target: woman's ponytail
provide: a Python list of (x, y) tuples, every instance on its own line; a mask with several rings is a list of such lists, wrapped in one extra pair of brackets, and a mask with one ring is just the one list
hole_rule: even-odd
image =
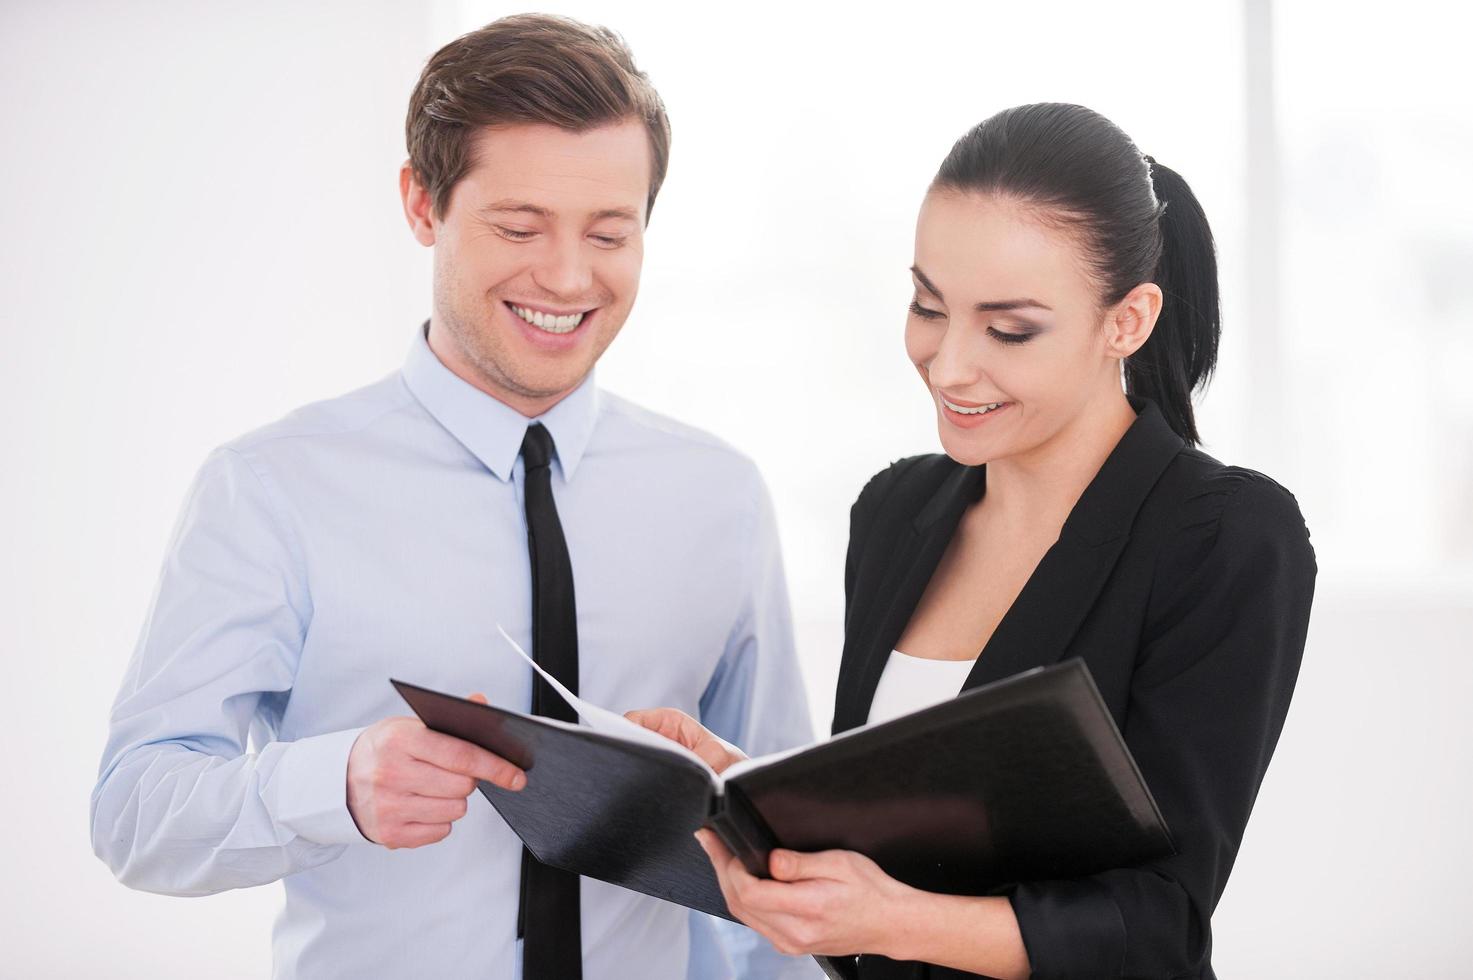
[(1220, 304), (1214, 242), (1206, 216), (1191, 189), (1179, 174), (1147, 156), (1156, 198), (1160, 203), (1161, 253), (1152, 279), (1163, 291), (1163, 305), (1150, 339), (1124, 363), (1126, 392), (1156, 401), (1171, 428), (1194, 445), (1199, 441), (1191, 399), (1192, 392), (1209, 378), (1215, 366), (1220, 332)]

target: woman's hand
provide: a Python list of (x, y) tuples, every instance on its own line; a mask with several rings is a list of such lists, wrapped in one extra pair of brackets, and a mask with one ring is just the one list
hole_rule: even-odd
[(705, 728), (684, 712), (671, 708), (653, 708), (626, 712), (625, 717), (638, 724), (678, 743), (693, 751), (715, 771), (720, 773), (733, 763), (744, 760), (745, 756)]
[(772, 880), (753, 877), (712, 831), (702, 830), (695, 834), (713, 863), (729, 910), (740, 920), (763, 935), (782, 953), (843, 956), (861, 953), (887, 954), (904, 940), (905, 911), (921, 893), (887, 875), (874, 861), (856, 852), (838, 850), (810, 853), (779, 849), (771, 852), (769, 868)]

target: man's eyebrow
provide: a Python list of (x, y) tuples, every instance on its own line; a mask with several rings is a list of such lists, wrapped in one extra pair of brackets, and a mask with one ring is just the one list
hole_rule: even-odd
[(483, 213), (525, 213), (543, 217), (552, 217), (552, 213), (549, 209), (524, 201), (509, 199), (505, 199), (486, 205), (479, 209)]
[[(549, 209), (529, 202), (513, 199), (504, 199), (484, 206), (478, 210), (484, 214), (499, 214), (522, 213), (544, 218), (552, 218), (555, 214)], [(639, 216), (634, 209), (626, 207), (605, 208), (593, 213), (592, 218), (596, 220), (611, 219), (625, 219), (637, 222)]]
[[(1024, 298), (1004, 300), (980, 302), (974, 305), (974, 310), (978, 312), (994, 312), (1009, 311), (1028, 307), (1051, 311), (1052, 308), (1036, 300)], [(910, 270), (923, 287), (938, 298), (944, 300), (942, 293), (917, 266), (912, 266)]]

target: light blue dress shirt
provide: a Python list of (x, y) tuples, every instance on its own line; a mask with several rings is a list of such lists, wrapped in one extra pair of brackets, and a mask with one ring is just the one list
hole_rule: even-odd
[[(450, 693), (484, 692), (492, 703), (528, 711), (531, 672), (503, 649), (498, 622), (530, 650), (530, 580), (519, 451), (528, 419), (457, 378), (430, 351), (421, 330), (401, 371), (361, 390), (301, 409), (212, 453), (196, 477), (169, 547), (157, 591), (117, 699), (92, 805), (92, 846), (123, 883), (171, 895), (199, 895), (282, 880), (286, 902), (274, 929), (274, 973), (279, 978), (414, 976), (508, 978), (521, 973), (515, 929), (521, 849), (519, 840), (478, 793), (445, 841), (393, 852), (363, 839), (345, 806), (345, 764), (357, 733), (377, 719), (410, 713), (388, 682), (391, 676)], [(754, 755), (808, 742), (812, 733), (798, 668), (772, 508), (755, 465), (719, 440), (596, 389), (592, 377), (540, 418), (557, 444), (552, 486), (574, 568), (580, 650), (580, 694), (612, 710), (674, 705)], [(582, 934), (586, 979), (815, 975), (812, 960), (781, 957), (747, 931), (587, 877), (582, 880)]]

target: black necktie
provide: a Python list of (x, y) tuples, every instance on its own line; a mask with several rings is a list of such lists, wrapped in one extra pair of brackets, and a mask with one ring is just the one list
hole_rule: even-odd
[[(525, 497), (532, 590), (532, 649), (534, 661), (576, 694), (578, 688), (578, 667), (576, 610), (571, 562), (551, 491), (552, 438), (542, 424), (529, 425), (521, 449), (525, 467)], [(581, 980), (580, 896), (579, 876), (538, 862), (525, 847), (523, 853), (519, 933), (523, 938), (523, 980)], [(576, 723), (576, 713), (541, 676), (533, 676), (532, 713)]]

